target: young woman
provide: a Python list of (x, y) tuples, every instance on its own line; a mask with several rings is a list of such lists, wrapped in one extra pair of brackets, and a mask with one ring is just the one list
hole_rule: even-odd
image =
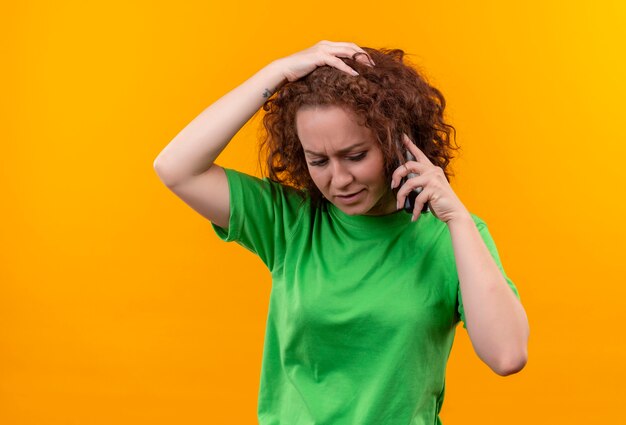
[[(444, 122), (445, 97), (406, 62), (402, 50), (362, 48), (352, 43), (321, 41), (310, 48), (274, 61), (209, 107), (184, 128), (160, 154), (154, 164), (159, 177), (176, 195), (209, 220), (220, 239), (237, 242), (260, 257), (273, 275), (263, 359), (258, 411), (260, 425), (438, 424), (445, 390), (445, 371), (457, 324), (462, 320), (478, 356), (496, 373), (503, 376), (519, 372), (527, 362), (528, 321), (516, 287), (503, 270), (496, 247), (483, 220), (468, 211), (449, 185), (453, 127)], [(261, 179), (213, 163), (229, 141), (262, 105), (265, 112), (264, 123), (266, 134), (260, 149), (270, 175)], [(407, 198), (415, 199), (413, 208), (404, 208)]]

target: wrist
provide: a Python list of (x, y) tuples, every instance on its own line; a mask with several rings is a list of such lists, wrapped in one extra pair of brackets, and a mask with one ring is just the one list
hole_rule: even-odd
[(473, 224), (474, 222), (472, 217), (468, 210), (464, 209), (462, 211), (458, 211), (458, 212), (452, 215), (452, 217), (445, 223), (449, 226), (455, 226), (459, 224), (464, 224), (471, 223)]
[(283, 86), (288, 80), (283, 71), (281, 63), (281, 59), (277, 59), (267, 64), (264, 68), (264, 72), (271, 76), (272, 80), (275, 82), (275, 86), (276, 90)]

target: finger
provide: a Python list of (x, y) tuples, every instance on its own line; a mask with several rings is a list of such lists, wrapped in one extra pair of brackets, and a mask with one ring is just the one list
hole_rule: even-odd
[(404, 207), (406, 200), (407, 197), (410, 190), (401, 190), (406, 187), (406, 183), (404, 184), (403, 184), (401, 188), (397, 191), (396, 196), (397, 201), (396, 206), (396, 210), (398, 210)]
[(350, 75), (355, 76), (359, 75), (358, 71), (357, 71), (348, 65), (342, 60), (338, 58), (351, 58), (354, 54), (354, 49), (350, 46), (341, 46), (334, 44), (336, 45), (329, 45), (325, 46), (324, 51), (328, 55), (325, 55), (324, 63), (345, 72)]
[[(350, 42), (334, 42), (326, 40), (322, 40), (317, 44), (324, 44), (330, 46), (337, 46), (348, 47), (355, 50), (357, 52), (363, 54), (356, 57), (359, 58), (365, 55), (366, 60), (373, 65), (376, 65), (367, 51), (366, 51), (358, 45), (354, 43)], [(365, 63), (368, 64), (370, 63)]]
[(365, 52), (361, 52), (359, 51), (356, 55), (354, 59), (358, 61), (371, 68), (375, 66), (375, 64), (371, 57)]
[(402, 196), (398, 195), (397, 197), (396, 210), (400, 210), (403, 205), (404, 205), (406, 196)]
[(418, 161), (426, 163), (430, 163), (430, 162), (426, 156), (417, 146), (407, 135), (403, 133), (403, 141), (405, 145), (413, 155)]
[(358, 53), (356, 57), (356, 60), (362, 60), (364, 64), (365, 64), (371, 67), (375, 65), (375, 64), (369, 53), (357, 45), (353, 43), (351, 43)]
[(412, 173), (423, 175), (426, 171), (426, 166), (423, 164), (416, 161), (409, 161), (404, 164), (400, 165), (392, 174), (391, 184), (392, 183), (391, 189), (395, 188), (403, 177), (407, 176)]
[(345, 72), (350, 75), (354, 76), (358, 76), (359, 74), (358, 72), (351, 67), (345, 64), (342, 60), (337, 57), (333, 56), (330, 56), (327, 60), (327, 64), (332, 66), (340, 70)]
[(391, 189), (394, 189), (399, 183), (403, 177), (409, 174), (409, 170), (406, 168), (405, 164), (401, 164), (392, 174), (391, 179)]
[(404, 199), (410, 192), (414, 190), (420, 193), (424, 187), (428, 185), (429, 177), (427, 176), (420, 176), (413, 178), (409, 179), (398, 189), (397, 196), (399, 200), (401, 196)]
[(325, 41), (318, 43), (324, 45), (332, 49), (337, 50), (334, 54), (341, 57), (351, 58), (364, 64), (371, 67), (375, 65), (369, 54), (365, 50), (361, 48), (357, 45), (353, 43), (345, 42), (332, 42), (323, 40)]
[(417, 221), (425, 205), (429, 198), (429, 193), (425, 192), (427, 191), (423, 191), (416, 197), (415, 201), (414, 208), (411, 221), (413, 222)]
[(415, 157), (418, 161), (427, 164), (433, 165), (429, 159), (405, 133), (403, 133), (403, 141), (410, 151)]

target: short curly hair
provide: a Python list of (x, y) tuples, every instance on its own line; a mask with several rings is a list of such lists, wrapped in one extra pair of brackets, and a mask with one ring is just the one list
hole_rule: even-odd
[(296, 113), (302, 106), (339, 106), (354, 111), (360, 123), (372, 131), (383, 153), (386, 178), (390, 179), (393, 172), (404, 161), (404, 149), (399, 142), (404, 132), (423, 151), (433, 164), (442, 168), (448, 181), (453, 174), (449, 167), (453, 150), (457, 150), (455, 128), (444, 121), (445, 98), (440, 91), (428, 83), (423, 75), (412, 64), (408, 64), (402, 49), (378, 49), (362, 47), (376, 64), (372, 67), (356, 60), (360, 51), (351, 58), (340, 58), (348, 65), (358, 71), (359, 76), (352, 76), (332, 66), (322, 66), (305, 76), (281, 87), (262, 105), (266, 113), (263, 118), (264, 134), (261, 138), (259, 153), (259, 164), (265, 162), (267, 170), (262, 173), (273, 181), (297, 189), (303, 200), (310, 196), (313, 205), (320, 205), (325, 199), (310, 176), (301, 143), (296, 130)]

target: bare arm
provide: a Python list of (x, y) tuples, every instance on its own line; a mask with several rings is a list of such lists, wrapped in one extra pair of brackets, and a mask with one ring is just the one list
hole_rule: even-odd
[(524, 308), (509, 286), (483, 239), (470, 213), (451, 188), (441, 167), (435, 166), (425, 154), (404, 134), (403, 142), (416, 159), (401, 165), (393, 172), (392, 189), (401, 183), (401, 179), (413, 172), (420, 174), (407, 180), (397, 192), (397, 209), (403, 205), (410, 191), (419, 187), (424, 188), (415, 199), (413, 218), (418, 218), (424, 205), (428, 202), (432, 212), (438, 219), (446, 223), (450, 232), (458, 274), (461, 295), (463, 302), (466, 327), (476, 353), (493, 371), (500, 375), (505, 376), (518, 372), (525, 366), (528, 356), (529, 323)]
[(233, 137), (275, 91), (287, 81), (294, 81), (306, 75), (319, 66), (327, 65), (336, 67), (350, 74), (355, 71), (338, 58), (343, 57), (351, 57), (357, 52), (366, 52), (352, 43), (321, 41), (312, 47), (284, 58), (273, 61), (244, 82), (211, 105), (192, 121), (169, 143), (157, 157), (153, 165), (159, 177), (167, 187), (186, 203), (199, 213), (220, 227), (228, 227), (230, 212), (230, 199), (228, 183), (224, 169), (213, 163)]
[(159, 154), (154, 162), (154, 167), (162, 181), (168, 186), (173, 186), (206, 172), (213, 164), (215, 160), (234, 136), (262, 105), (273, 92), (284, 83), (285, 78), (275, 61), (263, 68), (243, 83), (225, 95), (207, 108), (184, 128)]
[(528, 354), (529, 324), (524, 308), (511, 289), (497, 266), (469, 213), (448, 222), (454, 250), (464, 307), (467, 330), (477, 355), (497, 374), (504, 376), (518, 372), (526, 365)]

